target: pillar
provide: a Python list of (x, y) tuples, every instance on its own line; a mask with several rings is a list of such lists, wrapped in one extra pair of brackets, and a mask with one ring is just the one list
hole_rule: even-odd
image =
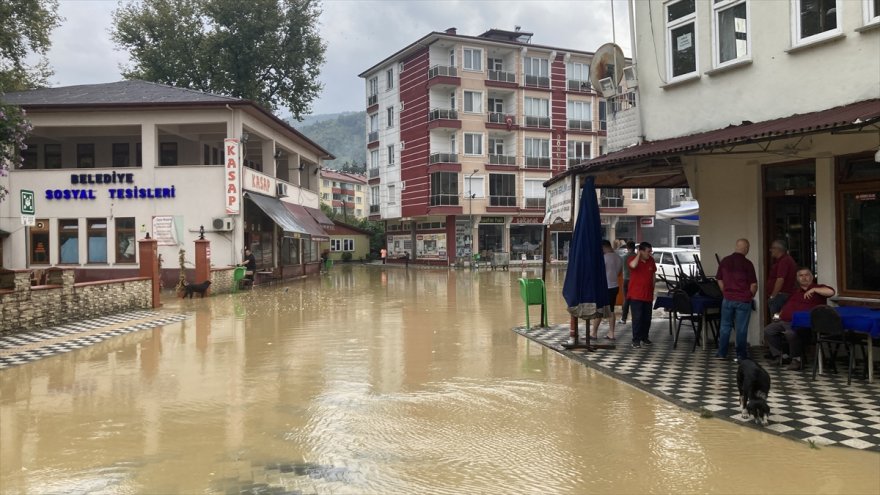
[[(210, 241), (206, 239), (199, 239), (195, 241), (195, 278), (194, 283), (200, 283), (211, 280), (210, 265)], [(206, 295), (210, 295), (210, 287), (205, 294)]]
[(158, 254), (158, 245), (155, 239), (146, 238), (138, 241), (139, 255), (139, 276), (144, 277), (149, 277), (152, 282), (152, 307), (157, 308), (161, 307), (159, 295), (159, 279)]

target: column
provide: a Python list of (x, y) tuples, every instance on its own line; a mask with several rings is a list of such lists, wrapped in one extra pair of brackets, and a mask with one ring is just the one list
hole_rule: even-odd
[(159, 284), (158, 251), (157, 241), (154, 239), (146, 238), (138, 241), (139, 255), (139, 276), (144, 277), (149, 277), (152, 282), (152, 307), (157, 308), (161, 306), (159, 295)]
[[(195, 283), (200, 283), (211, 280), (210, 261), (210, 241), (206, 239), (197, 239), (195, 242), (195, 271), (194, 275), (195, 279)], [(206, 295), (210, 295), (210, 287), (205, 294)]]

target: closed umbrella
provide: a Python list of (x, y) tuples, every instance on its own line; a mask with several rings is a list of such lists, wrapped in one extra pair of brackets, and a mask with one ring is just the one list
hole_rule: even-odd
[[(568, 265), (562, 292), (572, 318), (571, 340), (566, 347), (578, 346), (577, 318), (588, 320), (607, 316), (607, 307), (610, 303), (605, 268), (604, 254), (601, 245), (602, 238), (598, 205), (594, 177), (587, 177), (583, 187), (577, 218), (570, 245)], [(590, 347), (588, 326), (586, 347)]]

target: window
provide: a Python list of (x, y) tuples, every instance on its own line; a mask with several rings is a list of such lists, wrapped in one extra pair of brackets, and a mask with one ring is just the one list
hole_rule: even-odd
[(696, 9), (695, 0), (680, 0), (666, 4), (667, 60), (668, 78), (673, 79), (695, 73), (697, 69), (696, 32)]
[(484, 198), (485, 196), (484, 186), (485, 178), (481, 176), (464, 177), (464, 193), (467, 198)]
[(589, 83), (589, 64), (583, 63), (570, 62), (566, 64), (566, 69), (567, 79), (570, 80)]
[(647, 201), (647, 189), (643, 188), (632, 188), (631, 191), (631, 199), (635, 201)]
[(459, 205), (458, 179), (458, 174), (454, 172), (436, 172), (431, 174), (430, 206), (453, 205)]
[(865, 24), (873, 24), (880, 23), (880, 0), (864, 0), (864, 10)]
[(348, 251), (354, 251), (354, 239), (350, 238), (333, 238), (330, 242), (331, 251), (335, 252)]
[(592, 112), (590, 102), (584, 101), (567, 101), (567, 112), (568, 128), (572, 130), (577, 130), (588, 131), (592, 129)]
[(841, 260), (840, 287), (840, 295), (876, 298), (880, 293), (880, 258), (877, 246), (880, 246), (880, 170), (871, 153), (867, 155), (841, 158), (838, 163), (839, 180), (837, 198), (837, 208), (838, 220), (842, 237), (837, 244), (838, 256)]
[(487, 67), (489, 71), (503, 71), (503, 60), (500, 58), (487, 58)]
[(370, 133), (378, 131), (379, 125), (379, 120), (378, 115), (379, 114), (375, 113), (370, 115)]
[(449, 101), (450, 103), (450, 107), (448, 107), (452, 110), (456, 110), (456, 94), (454, 91), (450, 93)]
[(499, 98), (493, 98), (489, 97), (488, 100), (488, 111), (494, 113), (504, 113), (504, 104), (503, 99)]
[(545, 191), (543, 185), (543, 179), (525, 179), (524, 184), (525, 208), (545, 208)]
[(569, 167), (577, 165), (591, 158), (591, 143), (584, 141), (568, 141), (567, 146), (567, 154)]
[(497, 138), (489, 136), (488, 153), (491, 155), (504, 155), (504, 139), (499, 137)]
[[(607, 113), (607, 104), (605, 100), (599, 100), (599, 128), (603, 131), (607, 130), (607, 123), (606, 119)], [(604, 154), (603, 152), (599, 154)]]
[(137, 244), (135, 236), (135, 220), (132, 216), (128, 218), (115, 218), (115, 235), (116, 257), (116, 263), (136, 263), (136, 257)]
[(842, 2), (838, 0), (792, 0), (793, 24), (794, 38), (793, 45), (797, 45), (825, 39), (843, 32), (839, 26), (838, 17)]
[(549, 77), (549, 60), (540, 58), (530, 57), (524, 57), (524, 71), (526, 75), (542, 77)]
[(391, 107), (387, 107), (386, 111), (387, 117), (387, 127), (390, 128), (394, 126), (394, 109), (392, 105)]
[(36, 149), (31, 145), (28, 149), (24, 149), (20, 151), (20, 155), (22, 159), (21, 168), (26, 169), (36, 169), (38, 162), (38, 154)]
[(44, 147), (44, 153), (45, 169), (58, 169), (62, 167), (62, 149), (60, 144), (46, 144)]
[(600, 188), (600, 207), (611, 208), (619, 208), (623, 207), (623, 197), (622, 188)]
[(393, 69), (388, 69), (386, 72), (386, 90), (388, 90), (393, 89), (394, 85), (394, 73)]
[(482, 50), (475, 48), (463, 48), (463, 67), (465, 70), (482, 71)]
[(327, 179), (323, 179), (322, 182), (324, 187), (330, 187), (330, 181)]
[(482, 155), (483, 153), (482, 147), (483, 141), (483, 135), (480, 133), (464, 133), (464, 151), (465, 155)]
[(516, 179), (515, 175), (509, 174), (490, 174), (489, 179), (489, 184), (490, 206), (516, 206)]
[(526, 97), (524, 101), (525, 105), (524, 110), (526, 116), (541, 117), (549, 117), (549, 100), (540, 98)]
[(30, 242), (29, 246), (30, 252), (30, 264), (49, 264), (50, 259), (49, 228), (49, 219), (37, 219), (34, 226), (29, 228), (30, 236)]
[(377, 150), (371, 150), (370, 155), (370, 168), (373, 169), (377, 169), (379, 166), (379, 151)]
[(454, 133), (450, 134), (449, 142), (450, 144), (450, 153), (457, 153), (457, 148), (456, 135), (457, 134)]
[(95, 168), (95, 149), (94, 144), (85, 144), (81, 143), (77, 145), (77, 168)]
[(178, 144), (175, 142), (165, 142), (160, 144), (160, 166), (172, 166), (178, 164)]
[(394, 145), (388, 145), (387, 148), (387, 158), (388, 166), (391, 167), (395, 165), (395, 149)]
[[(112, 167), (127, 167), (130, 163), (130, 147), (129, 143), (112, 143)], [(207, 152), (206, 153), (205, 164), (209, 164)], [(206, 149), (210, 147), (206, 145)]]
[(380, 201), (379, 186), (372, 186), (370, 192), (370, 205), (373, 205), (378, 206), (380, 203)]
[(138, 167), (142, 167), (142, 146), (140, 142), (139, 141), (136, 145), (135, 159), (137, 168)]
[(471, 113), (482, 113), (482, 92), (464, 91), (464, 111)]
[(387, 189), (388, 191), (388, 204), (391, 205), (395, 205), (396, 203), (396, 195), (395, 186), (393, 185), (389, 185)]
[(79, 243), (78, 238), (79, 228), (78, 219), (60, 219), (58, 222), (58, 235), (60, 256), (59, 263), (66, 264), (74, 264), (79, 263), (79, 251), (78, 253)]
[(550, 143), (549, 139), (530, 138), (525, 138), (524, 145), (525, 163), (526, 167), (533, 167), (550, 168)]
[(373, 77), (368, 80), (368, 95), (373, 96), (377, 95), (378, 93), (378, 79), (377, 77)]
[(714, 66), (720, 66), (732, 61), (743, 59), (749, 57), (748, 15), (748, 4), (746, 0), (717, 0), (713, 5), (714, 17), (714, 39), (715, 43)]
[(107, 263), (107, 221), (103, 218), (97, 219), (87, 219), (87, 235), (88, 257), (88, 263)]

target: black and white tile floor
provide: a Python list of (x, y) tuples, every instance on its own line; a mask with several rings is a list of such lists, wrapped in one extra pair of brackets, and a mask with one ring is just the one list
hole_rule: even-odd
[[(89, 346), (112, 337), (174, 323), (186, 319), (187, 315), (167, 314), (146, 310), (112, 315), (58, 326), (36, 331), (19, 333), (0, 337), (0, 370)], [(93, 332), (106, 327), (110, 327), (105, 332)], [(86, 334), (78, 338), (77, 334)]]
[[(628, 336), (631, 331), (630, 325), (617, 327), (619, 339), (615, 348), (588, 352), (583, 349), (566, 350), (561, 346), (569, 340), (570, 325), (566, 324), (553, 325), (547, 328), (533, 327), (530, 331), (521, 326), (514, 331), (582, 363), (688, 409), (711, 411), (713, 416), (751, 427), (760, 428), (751, 421), (741, 418), (736, 381), (737, 364), (733, 361), (723, 361), (713, 358), (714, 350), (691, 350), (693, 343), (692, 333), (686, 337), (684, 327), (677, 349), (673, 350), (666, 320), (655, 317), (650, 336), (655, 345), (638, 349), (631, 348)], [(801, 371), (788, 371), (785, 366), (777, 366), (759, 357), (757, 361), (771, 374), (772, 386), (768, 401), (771, 407), (770, 424), (761, 429), (794, 439), (813, 442), (818, 445), (841, 445), (853, 448), (880, 452), (880, 385), (854, 377), (851, 386), (846, 384), (846, 368), (839, 366), (843, 373), (818, 375), (816, 382), (811, 379), (811, 366)], [(585, 324), (580, 321), (580, 343), (584, 340)], [(763, 355), (765, 351), (759, 348), (754, 352)]]

